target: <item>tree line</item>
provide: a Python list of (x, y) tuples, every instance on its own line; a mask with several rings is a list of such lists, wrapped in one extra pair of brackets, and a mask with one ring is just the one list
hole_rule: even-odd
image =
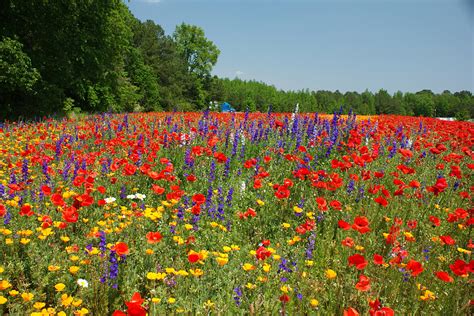
[(437, 94), (429, 90), (424, 90), (414, 93), (404, 93), (399, 91), (392, 94), (383, 89), (373, 93), (367, 90), (361, 93), (350, 91), (342, 93), (337, 90), (333, 92), (325, 90), (312, 91), (308, 90), (290, 91), (279, 90), (262, 82), (252, 81), (247, 81), (236, 78), (232, 80), (228, 79), (217, 79), (213, 95), (216, 99), (225, 100), (230, 103), (238, 110), (243, 111), (247, 108), (252, 111), (268, 111), (269, 107), (276, 112), (292, 112), (298, 103), (300, 112), (309, 112), (332, 113), (341, 109), (347, 114), (351, 110), (358, 114), (370, 115), (377, 114), (389, 114), (434, 117), (455, 117), (462, 120), (474, 118), (474, 95), (469, 91), (451, 92), (447, 90)]
[(474, 117), (474, 97), (467, 91), (453, 93), (446, 91), (438, 95), (426, 90), (415, 93), (396, 93), (392, 95), (383, 90), (373, 93), (366, 91), (362, 93), (332, 91), (283, 91), (261, 82), (222, 78), (210, 75), (221, 51), (207, 38), (201, 27), (185, 24), (178, 25), (171, 35), (166, 35), (162, 27), (154, 22), (137, 20), (121, 0), (82, 0), (26, 1), (5, 0), (0, 3), (0, 120), (8, 119), (41, 117), (49, 115), (63, 115), (74, 112), (94, 113), (99, 112), (164, 111), (189, 111), (206, 109), (211, 101), (229, 102), (238, 110), (267, 111), (270, 105), (273, 111), (292, 111), (296, 103), (300, 103), (300, 110), (307, 112), (331, 112), (342, 107), (345, 112), (351, 108), (359, 114), (387, 113), (408, 115)]

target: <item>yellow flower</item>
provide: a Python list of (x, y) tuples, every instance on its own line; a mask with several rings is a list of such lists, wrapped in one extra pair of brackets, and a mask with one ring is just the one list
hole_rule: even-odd
[(59, 283), (54, 286), (57, 292), (61, 292), (63, 289), (64, 291), (65, 285), (66, 284), (60, 283)]
[(20, 243), (24, 245), (28, 244), (31, 240), (32, 239), (25, 238), (21, 238), (20, 241)]
[(72, 274), (76, 274), (80, 269), (80, 267), (76, 266), (72, 266), (69, 268), (69, 272)]
[(51, 265), (49, 266), (48, 267), (48, 271), (52, 272), (60, 270), (60, 267), (58, 266)]
[(250, 289), (251, 290), (256, 288), (258, 286), (255, 284), (253, 284), (249, 282), (246, 284), (246, 288)]
[(61, 236), (60, 239), (64, 242), (69, 242), (70, 240), (71, 239), (67, 236)]
[(271, 267), (271, 265), (267, 263), (264, 263), (262, 268), (264, 272), (268, 272), (267, 273), (270, 271)]
[(217, 257), (216, 260), (220, 267), (221, 266), (222, 266), (228, 263), (229, 259), (227, 258), (221, 257)]
[(73, 306), (78, 307), (82, 304), (83, 300), (82, 302), (82, 299), (74, 299), (73, 303), (72, 304)]
[(282, 292), (287, 293), (293, 290), (292, 289), (291, 287), (287, 285), (283, 285), (280, 289)]
[(314, 265), (314, 261), (310, 260), (305, 260), (306, 267), (307, 266), (313, 266)]
[(242, 267), (244, 271), (250, 271), (255, 269), (255, 265), (254, 267), (253, 265), (249, 263), (245, 263)]
[(325, 275), (328, 279), (332, 279), (336, 278), (337, 274), (334, 270), (330, 269), (328, 269), (325, 271)]
[(30, 301), (34, 298), (34, 294), (32, 293), (25, 292), (21, 294), (21, 296), (25, 302), (29, 302)]
[(6, 304), (5, 303), (9, 300), (3, 296), (0, 295), (0, 305)]
[(2, 291), (12, 286), (11, 285), (9, 282), (10, 281), (5, 280), (1, 280), (0, 283), (0, 291)]
[(61, 304), (66, 307), (67, 307), (72, 304), (74, 298), (73, 297), (66, 294), (63, 294), (61, 297)]
[(185, 277), (189, 275), (190, 274), (186, 271), (184, 270), (180, 270), (176, 272), (176, 275), (183, 276)]
[(258, 199), (256, 201), (259, 206), (264, 206), (265, 204), (262, 200)]
[(4, 268), (0, 266), (0, 273), (3, 273), (4, 272)]
[(88, 314), (90, 312), (85, 308), (81, 308), (81, 310), (78, 310), (74, 312), (74, 315), (77, 316), (83, 316)]
[(299, 214), (303, 212), (303, 209), (297, 206), (294, 206), (293, 209), (294, 212)]
[(189, 270), (192, 275), (196, 277), (199, 277), (203, 275), (204, 274), (203, 270), (199, 269), (191, 269)]
[(147, 248), (145, 252), (147, 253), (145, 254), (152, 255), (154, 252), (155, 251), (149, 248), (148, 249)]
[(151, 299), (152, 303), (153, 303), (157, 304), (161, 302), (161, 299), (156, 297), (154, 297)]
[(208, 301), (204, 303), (204, 308), (208, 308), (211, 309), (215, 307), (215, 303), (214, 303), (210, 300), (206, 300)]
[(232, 250), (236, 251), (240, 250), (240, 247), (236, 245), (231, 245)]
[(462, 253), (469, 254), (469, 256), (472, 252), (472, 251), (458, 247), (457, 250), (457, 251)]
[(34, 303), (33, 307), (36, 309), (40, 310), (41, 309), (46, 305), (44, 302), (38, 302)]
[(57, 313), (57, 316), (67, 316), (67, 314), (63, 311), (61, 311)]
[(433, 292), (429, 291), (430, 290), (425, 290), (424, 294), (421, 297), (420, 295), (420, 299), (424, 301), (428, 300), (432, 300), (436, 299), (436, 297)]
[(282, 228), (286, 229), (290, 228), (291, 225), (288, 223), (283, 223), (281, 224)]
[(228, 252), (232, 251), (232, 248), (228, 246), (224, 246), (223, 249), (224, 252)]
[(319, 305), (319, 301), (316, 299), (311, 299), (310, 302), (311, 307), (315, 308), (316, 307)]
[(13, 290), (9, 291), (9, 293), (10, 296), (15, 296), (19, 294), (20, 293), (16, 290)]
[(146, 279), (153, 280), (161, 280), (165, 278), (166, 277), (166, 273), (159, 273), (149, 272), (146, 277), (148, 278)]
[(174, 304), (176, 301), (176, 299), (172, 297), (168, 298), (167, 302), (170, 304)]

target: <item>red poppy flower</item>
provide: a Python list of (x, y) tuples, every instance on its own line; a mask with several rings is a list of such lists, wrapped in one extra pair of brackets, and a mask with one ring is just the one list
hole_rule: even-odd
[(121, 256), (122, 255), (128, 255), (129, 253), (129, 249), (127, 244), (123, 242), (117, 242), (113, 248), (112, 246), (112, 250), (114, 250), (117, 254)]
[(227, 158), (224, 153), (220, 152), (216, 152), (215, 154), (214, 152), (214, 157), (217, 161), (219, 163), (225, 163), (227, 160)]
[(140, 293), (136, 292), (135, 292), (132, 297), (130, 301), (125, 303), (128, 309), (127, 310), (127, 315), (132, 316), (145, 316), (147, 313), (145, 308), (141, 306), (145, 300), (141, 298), (141, 297)]
[(406, 269), (411, 271), (411, 276), (415, 277), (416, 276), (418, 275), (424, 270), (422, 265), (421, 263), (414, 260), (411, 260), (407, 263), (406, 268)]
[(188, 260), (190, 263), (194, 263), (200, 260), (200, 256), (199, 253), (198, 253), (191, 251), (188, 255)]
[(441, 280), (445, 282), (453, 282), (454, 280), (449, 274), (449, 273), (443, 271), (439, 271), (435, 273), (436, 277)]
[(344, 316), (358, 316), (360, 315), (357, 310), (351, 307), (350, 307), (346, 310), (344, 310), (343, 315)]
[(264, 247), (265, 246), (260, 246), (256, 251), (256, 258), (259, 260), (264, 260), (269, 257), (271, 256), (271, 252)]
[(321, 211), (325, 211), (328, 210), (327, 201), (322, 197), (318, 197), (317, 196), (316, 201), (318, 205), (318, 209)]
[(0, 204), (0, 217), (3, 217), (6, 213), (6, 207), (2, 204)]
[(21, 207), (19, 215), (22, 216), (26, 216), (30, 217), (30, 216), (34, 215), (34, 213), (30, 205), (26, 204)]
[(61, 194), (56, 193), (51, 196), (51, 201), (54, 205), (58, 206), (62, 206), (66, 204), (65, 203), (61, 195)]
[(290, 297), (286, 294), (283, 294), (283, 295), (279, 297), (279, 300), (284, 304), (290, 301)]
[(186, 179), (187, 179), (187, 181), (191, 182), (195, 182), (197, 179), (195, 175), (191, 174), (192, 175), (188, 175)]
[(353, 222), (352, 228), (362, 234), (364, 234), (368, 232), (370, 232), (370, 228), (368, 227), (369, 223), (368, 219), (364, 216), (359, 216), (354, 219), (354, 224)]
[(138, 167), (132, 164), (127, 163), (124, 167), (123, 171), (123, 175), (128, 176), (130, 176), (136, 173)]
[(383, 256), (382, 256), (378, 254), (374, 254), (373, 256), (373, 260), (374, 264), (381, 265), (385, 262), (384, 261)]
[(441, 236), (439, 237), (444, 244), (447, 245), (454, 245), (456, 243), (454, 239), (450, 236), (448, 235), (444, 235), (446, 236)]
[(386, 207), (388, 205), (388, 201), (382, 196), (380, 196), (376, 198), (375, 197), (374, 201), (384, 207)]
[(63, 210), (62, 215), (63, 220), (64, 220), (71, 223), (77, 222), (79, 215), (76, 208), (73, 206), (69, 207), (68, 207)]
[(160, 232), (150, 232), (146, 234), (147, 242), (147, 243), (152, 244), (160, 242), (162, 238), (162, 236)]
[(342, 205), (339, 201), (335, 200), (334, 200), (330, 202), (330, 206), (334, 209), (336, 210), (340, 210), (342, 209)]
[(152, 190), (157, 194), (160, 195), (164, 193), (165, 192), (165, 188), (162, 187), (158, 185), (153, 184), (152, 186)]
[(454, 263), (450, 265), (450, 268), (453, 273), (459, 276), (463, 276), (468, 274), (470, 270), (470, 268), (468, 264), (462, 260), (461, 259), (457, 259)]
[(367, 266), (368, 262), (366, 261), (364, 256), (359, 254), (356, 254), (348, 257), (348, 260), (349, 266), (353, 266), (353, 265), (357, 268), (355, 269), (361, 270), (365, 268)]
[(441, 222), (440, 219), (435, 216), (431, 216), (430, 215), (429, 220), (432, 222), (433, 226), (440, 226)]
[(202, 194), (196, 194), (192, 197), (192, 201), (196, 203), (197, 204), (201, 204), (205, 202), (206, 201), (206, 197)]
[(342, 245), (347, 247), (352, 248), (355, 244), (352, 238), (351, 237), (346, 237), (342, 242), (341, 241)]
[(370, 288), (370, 280), (367, 276), (363, 275), (360, 275), (359, 277), (359, 281), (355, 286), (356, 289), (360, 291), (368, 291)]
[(338, 223), (338, 227), (344, 230), (349, 230), (351, 227), (350, 223), (347, 222), (343, 220), (339, 220)]

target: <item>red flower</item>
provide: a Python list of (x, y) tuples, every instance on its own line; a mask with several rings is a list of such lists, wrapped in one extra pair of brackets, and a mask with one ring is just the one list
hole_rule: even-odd
[(451, 271), (455, 274), (459, 276), (462, 276), (466, 275), (470, 272), (470, 268), (468, 264), (467, 263), (460, 259), (458, 259), (452, 264), (450, 266)]
[(225, 163), (227, 160), (227, 158), (224, 153), (220, 152), (216, 152), (215, 154), (214, 152), (214, 157), (217, 161), (219, 163)]
[(127, 315), (132, 316), (145, 316), (147, 313), (145, 309), (141, 305), (143, 304), (144, 300), (138, 292), (135, 292), (132, 297), (130, 301), (125, 303), (128, 309), (127, 310)]
[(21, 207), (19, 215), (22, 216), (26, 216), (30, 217), (30, 216), (34, 215), (34, 213), (30, 205), (26, 204)]
[(188, 260), (190, 263), (194, 263), (200, 260), (200, 256), (199, 253), (197, 253), (193, 251), (191, 251), (188, 255)]
[(196, 194), (192, 197), (192, 201), (199, 205), (205, 202), (206, 201), (206, 197), (202, 194)]
[(2, 204), (0, 204), (0, 217), (3, 217), (6, 213), (6, 207)]
[(150, 232), (146, 234), (147, 242), (147, 243), (152, 244), (160, 242), (162, 238), (162, 236), (160, 232)]
[(347, 247), (352, 248), (355, 244), (352, 238), (348, 237), (347, 237), (342, 241), (342, 245)]
[(368, 227), (369, 223), (368, 219), (364, 216), (359, 216), (354, 219), (354, 223), (351, 228), (357, 231), (362, 234), (364, 234), (370, 231), (370, 228)]
[(346, 310), (344, 310), (343, 316), (358, 316), (360, 315), (357, 310), (351, 307), (350, 307)]
[(73, 206), (69, 207), (67, 207), (67, 208), (63, 210), (62, 215), (63, 220), (64, 220), (71, 223), (77, 222), (79, 215), (76, 208)]
[(407, 263), (406, 268), (406, 269), (411, 271), (411, 276), (415, 277), (416, 276), (420, 274), (423, 270), (423, 267), (421, 263), (414, 260), (411, 260)]
[(330, 202), (330, 206), (334, 209), (336, 210), (340, 210), (342, 209), (342, 205), (339, 201), (335, 200), (334, 200)]
[(383, 256), (382, 256), (378, 254), (374, 254), (373, 256), (373, 260), (374, 264), (381, 265), (385, 262), (384, 261)]
[(317, 205), (318, 203), (318, 208), (320, 211), (324, 211), (328, 210), (327, 203), (327, 201), (322, 197), (317, 197), (316, 199)]
[(269, 257), (271, 256), (271, 252), (264, 247), (262, 246), (260, 246), (256, 251), (256, 256), (258, 260), (264, 260)]
[(388, 201), (382, 196), (380, 196), (376, 198), (375, 197), (374, 201), (384, 207), (386, 207), (388, 205)]
[(123, 171), (123, 175), (130, 176), (134, 174), (137, 170), (137, 166), (133, 165), (134, 164), (129, 164), (127, 163), (124, 168)]
[(65, 203), (61, 195), (61, 194), (56, 193), (51, 196), (51, 201), (54, 205), (59, 206), (64, 206), (65, 204)]
[(114, 250), (117, 254), (121, 256), (122, 255), (128, 255), (129, 253), (129, 249), (127, 244), (123, 242), (117, 242), (113, 248), (112, 246), (112, 250)]
[(444, 235), (446, 236), (441, 236), (439, 237), (444, 244), (449, 245), (454, 245), (456, 243), (454, 239), (450, 236), (448, 235)]
[(433, 226), (440, 226), (441, 222), (440, 219), (435, 216), (431, 216), (430, 215), (429, 220), (432, 222)]
[(359, 282), (354, 287), (360, 291), (368, 291), (370, 288), (370, 280), (367, 276), (363, 275), (360, 275), (359, 278)]
[(290, 297), (286, 294), (283, 294), (283, 295), (279, 297), (279, 300), (284, 304), (285, 304), (290, 301)]
[(454, 280), (447, 272), (441, 271), (439, 271), (435, 273), (436, 277), (441, 280), (445, 282), (453, 282)]
[(165, 191), (166, 190), (162, 187), (158, 185), (153, 184), (152, 186), (152, 190), (157, 194), (160, 195), (164, 193)]
[(355, 265), (356, 269), (361, 270), (365, 268), (368, 263), (363, 255), (357, 254), (350, 256), (348, 259), (349, 266)]
[(343, 220), (339, 220), (338, 223), (338, 227), (344, 230), (349, 230), (351, 227), (351, 225), (345, 221)]

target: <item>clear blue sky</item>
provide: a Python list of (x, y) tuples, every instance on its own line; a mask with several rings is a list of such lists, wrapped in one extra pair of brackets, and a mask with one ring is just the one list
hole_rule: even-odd
[(307, 88), (314, 91), (321, 89), (347, 91), (376, 91), (382, 87), (392, 93), (398, 90), (411, 92), (428, 89), (438, 92), (448, 89), (452, 91), (467, 90), (474, 91), (474, 0), (350, 0), (314, 1), (288, 0), (284, 1), (246, 0), (131, 0), (128, 5), (133, 14), (141, 20), (151, 19), (162, 26), (168, 34), (172, 34), (176, 25), (184, 22), (202, 27), (207, 37), (217, 45), (222, 52), (212, 73), (222, 77), (252, 79), (275, 85), (278, 89), (293, 90)]

